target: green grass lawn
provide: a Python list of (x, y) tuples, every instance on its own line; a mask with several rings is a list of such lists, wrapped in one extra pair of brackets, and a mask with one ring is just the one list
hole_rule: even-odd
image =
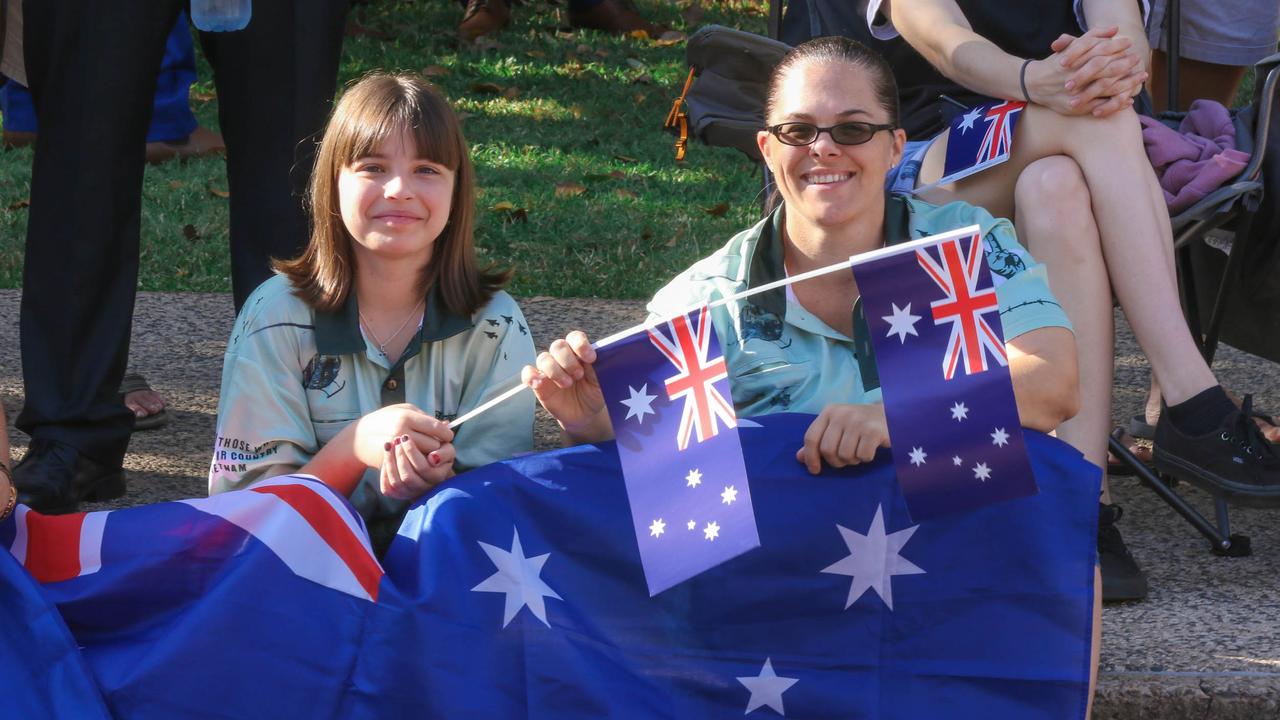
[[(752, 164), (734, 150), (693, 146), (685, 163), (675, 162), (671, 137), (660, 127), (686, 73), (683, 43), (665, 47), (650, 40), (568, 31), (566, 6), (538, 0), (515, 8), (512, 25), (487, 49), (459, 48), (454, 33), (462, 8), (445, 0), (377, 0), (352, 11), (354, 21), (391, 39), (363, 35), (346, 39), (339, 81), (341, 86), (373, 69), (427, 71), (463, 116), (481, 187), (477, 243), (484, 260), (516, 267), (515, 294), (645, 298), (677, 271), (714, 249), (758, 216), (759, 177)], [(223, 159), (212, 158), (148, 168), (143, 189), (141, 290), (229, 291), (228, 218)], [(30, 173), (31, 150), (0, 151), (0, 287), (20, 287)], [(709, 4), (699, 24), (716, 22), (764, 32), (766, 5), (762, 0), (723, 0)], [(192, 103), (202, 124), (218, 127), (210, 70), (201, 60), (200, 82), (192, 88)], [(690, 32), (676, 3), (640, 0), (638, 7), (651, 19)]]
[[(675, 162), (671, 138), (660, 126), (685, 76), (684, 45), (667, 46), (648, 40), (569, 31), (563, 0), (535, 0), (515, 8), (513, 24), (487, 49), (460, 48), (453, 34), (462, 10), (449, 0), (376, 0), (353, 10), (352, 19), (385, 38), (363, 35), (347, 38), (339, 78), (341, 86), (373, 69), (426, 71), (462, 113), (480, 182), (478, 244), (483, 259), (516, 267), (515, 294), (646, 298), (667, 278), (716, 247), (758, 217), (760, 177), (752, 164), (735, 151), (692, 144), (686, 162)], [(213, 158), (148, 168), (144, 182), (140, 290), (229, 291), (228, 222), (223, 159)], [(29, 189), (31, 150), (0, 151), (0, 288), (20, 286)], [(703, 0), (705, 15), (691, 26), (682, 16), (690, 1), (639, 0), (638, 7), (651, 19), (688, 32), (704, 23), (718, 23), (764, 33), (767, 0)], [(209, 68), (201, 62), (201, 81), (192, 88), (192, 104), (203, 125), (217, 128), (217, 108)]]

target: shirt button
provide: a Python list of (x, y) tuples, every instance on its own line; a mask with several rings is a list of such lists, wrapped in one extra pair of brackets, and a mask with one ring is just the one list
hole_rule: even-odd
[(394, 378), (389, 378), (385, 383), (384, 387), (389, 391), (395, 391), (398, 386), (398, 381)]

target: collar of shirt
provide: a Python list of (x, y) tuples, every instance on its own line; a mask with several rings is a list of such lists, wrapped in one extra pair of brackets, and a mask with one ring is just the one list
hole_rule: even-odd
[[(359, 314), (356, 293), (351, 291), (342, 308), (332, 313), (314, 312), (316, 351), (322, 355), (337, 355), (363, 353), (367, 351), (367, 345), (359, 325)], [(437, 285), (428, 292), (421, 329), (411, 339), (398, 365), (418, 353), (422, 344), (446, 339), (473, 328), (473, 324), (470, 318), (459, 315), (448, 309)]]
[[(748, 289), (755, 288), (786, 277), (782, 239), (785, 216), (784, 205), (779, 204), (762, 223), (758, 224), (759, 236), (748, 258), (746, 281)], [(771, 313), (804, 330), (846, 342), (850, 340), (807, 312), (797, 303), (788, 305), (786, 287), (776, 289), (748, 297), (747, 301), (764, 311)], [(873, 347), (860, 299), (855, 301), (853, 308), (853, 343), (865, 389), (879, 387), (879, 381)], [(899, 244), (910, 239), (910, 214), (906, 198), (885, 194), (884, 234), (886, 245)]]

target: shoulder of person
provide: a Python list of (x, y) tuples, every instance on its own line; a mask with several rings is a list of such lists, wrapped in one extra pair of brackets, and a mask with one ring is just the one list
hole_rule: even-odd
[(246, 300), (236, 321), (233, 336), (252, 334), (263, 329), (278, 327), (299, 330), (311, 330), (314, 326), (314, 314), (311, 308), (294, 293), (294, 288), (284, 275), (275, 274), (255, 289)]
[(473, 322), (478, 322), (485, 317), (490, 317), (496, 314), (507, 316), (523, 315), (516, 300), (505, 290), (496, 290), (487, 302), (479, 307), (472, 315)]
[(645, 307), (652, 315), (668, 315), (699, 303), (709, 301), (738, 291), (745, 287), (747, 282), (747, 268), (766, 224), (771, 219), (767, 216), (756, 224), (734, 235), (726, 244), (710, 255), (698, 261), (677, 275), (657, 292)]

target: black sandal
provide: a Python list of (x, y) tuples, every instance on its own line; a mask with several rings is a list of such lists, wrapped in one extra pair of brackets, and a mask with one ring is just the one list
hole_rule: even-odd
[[(158, 411), (141, 417), (135, 416), (133, 431), (146, 431), (160, 428), (167, 424), (169, 417), (166, 408), (162, 408)], [(126, 395), (133, 392), (154, 390), (140, 373), (128, 373), (123, 376), (119, 390), (119, 394), (122, 404)]]

